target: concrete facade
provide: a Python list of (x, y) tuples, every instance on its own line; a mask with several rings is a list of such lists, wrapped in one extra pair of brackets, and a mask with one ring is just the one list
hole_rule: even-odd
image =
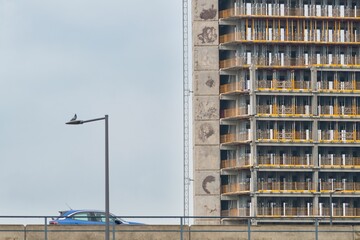
[(234, 224), (233, 217), (253, 217), (253, 223), (270, 222), (293, 222), (294, 216), (299, 221), (308, 222), (317, 217), (335, 217), (335, 223), (356, 223), (360, 214), (360, 5), (360, 0), (192, 0), (193, 83), (194, 216), (222, 216), (221, 221), (213, 219), (196, 219), (196, 224)]
[[(221, 211), (220, 200), (220, 173), (219, 166), (220, 162), (219, 147), (219, 138), (220, 134), (219, 123), (219, 76), (218, 72), (219, 60), (219, 53), (218, 46), (219, 40), (218, 35), (219, 31), (218, 18), (217, 1), (211, 0), (194, 0), (192, 3), (193, 54), (193, 64), (194, 68), (193, 75), (193, 84), (194, 88), (193, 101), (193, 113), (194, 121), (193, 125), (194, 153), (194, 190), (194, 197), (196, 204), (196, 208), (194, 208), (194, 214), (198, 216), (219, 216)], [(219, 219), (197, 219), (197, 223), (207, 224), (205, 223), (219, 224)]]
[[(211, 240), (300, 240), (310, 240), (317, 239), (336, 240), (343, 239), (360, 240), (360, 226), (332, 226), (319, 225), (316, 239), (316, 229), (314, 225), (303, 226), (299, 225), (294, 226), (286, 225), (251, 226), (249, 234), (247, 225), (235, 225), (231, 226), (223, 225), (196, 225), (188, 227), (175, 225), (145, 225), (141, 226), (117, 226), (114, 240)], [(98, 226), (47, 226), (47, 240), (99, 240), (104, 239), (104, 227)], [(30, 225), (26, 226), (20, 225), (0, 225), (0, 240), (41, 240), (45, 239), (44, 225)], [(111, 233), (110, 239), (113, 239), (113, 234)]]

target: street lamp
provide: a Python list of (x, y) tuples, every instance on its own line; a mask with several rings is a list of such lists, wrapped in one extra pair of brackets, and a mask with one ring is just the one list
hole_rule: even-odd
[(105, 117), (87, 120), (77, 120), (77, 116), (75, 113), (75, 116), (68, 122), (66, 122), (66, 124), (73, 125), (77, 125), (96, 121), (105, 120), (105, 220), (106, 224), (105, 233), (105, 240), (110, 240), (110, 222), (109, 218), (110, 214), (109, 205), (109, 145), (108, 124), (108, 115), (103, 116)]
[(335, 189), (331, 191), (330, 191), (329, 195), (330, 193), (330, 199), (329, 197), (330, 205), (330, 225), (332, 225), (333, 212), (332, 201), (332, 195), (336, 192), (342, 191), (344, 189), (338, 188)]

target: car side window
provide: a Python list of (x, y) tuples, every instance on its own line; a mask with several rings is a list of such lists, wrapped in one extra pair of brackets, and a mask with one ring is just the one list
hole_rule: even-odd
[(105, 222), (105, 215), (104, 214), (95, 212), (94, 214), (95, 218), (95, 221), (101, 222)]
[(76, 213), (78, 214), (74, 214), (72, 217), (72, 219), (76, 220), (85, 221), (89, 221), (89, 217), (88, 213)]
[[(96, 216), (97, 221), (104, 222), (106, 222), (106, 217), (105, 213), (95, 213), (95, 218)], [(110, 222), (114, 222), (115, 220), (115, 218), (114, 217), (110, 215)]]

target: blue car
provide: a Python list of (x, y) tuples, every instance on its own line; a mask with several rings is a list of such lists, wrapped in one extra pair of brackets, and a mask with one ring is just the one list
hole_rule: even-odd
[[(55, 219), (51, 220), (49, 223), (52, 225), (105, 225), (106, 221), (106, 216), (104, 211), (92, 210), (70, 210), (66, 211), (60, 211), (60, 216)], [(110, 214), (110, 224), (138, 225), (143, 223), (125, 221), (125, 220), (118, 218), (112, 214)]]

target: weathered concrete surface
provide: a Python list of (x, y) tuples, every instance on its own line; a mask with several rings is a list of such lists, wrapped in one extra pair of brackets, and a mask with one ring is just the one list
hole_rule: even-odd
[[(315, 225), (270, 225), (266, 226), (262, 225), (251, 226), (251, 240), (315, 240)], [(191, 226), (190, 240), (248, 240), (248, 226), (235, 226), (237, 225), (229, 226), (220, 225), (218, 226), (215, 225), (211, 226)], [(338, 226), (334, 227), (326, 226), (319, 226), (318, 240), (360, 240), (360, 237), (356, 237), (354, 233), (350, 232), (343, 232), (346, 231), (352, 231), (353, 227), (351, 226)], [(332, 232), (321, 232), (323, 231), (334, 231)]]
[[(217, 145), (210, 145), (208, 146), (195, 146), (193, 152), (194, 150), (194, 155), (197, 160), (199, 160), (194, 163), (194, 166), (195, 170), (204, 170), (202, 171), (209, 170), (213, 170), (218, 171), (220, 164), (219, 151), (220, 153), (219, 146)], [(200, 214), (198, 214), (200, 215), (194, 214), (197, 216), (204, 216)]]
[(193, 88), (194, 94), (195, 96), (202, 95), (213, 95), (217, 97), (218, 97), (219, 93), (219, 75), (218, 71), (194, 71), (193, 76)]
[[(150, 225), (128, 226), (116, 226), (115, 239), (118, 240), (179, 240), (181, 236), (181, 227), (176, 225)], [(48, 240), (105, 240), (104, 234), (105, 226), (48, 226), (48, 232), (47, 236)], [(26, 227), (26, 240), (44, 240), (44, 225), (30, 225)], [(183, 240), (189, 240), (189, 228), (183, 225)], [(113, 239), (113, 231), (110, 234), (110, 239)]]
[(25, 240), (25, 227), (22, 225), (0, 225), (0, 240)]
[[(248, 225), (194, 225), (189, 228), (184, 226), (182, 234), (183, 240), (248, 240)], [(251, 240), (315, 240), (315, 225), (258, 225), (256, 226), (251, 226)], [(181, 227), (177, 225), (142, 225), (140, 226), (116, 226), (115, 240), (181, 240)], [(48, 230), (47, 236), (48, 240), (104, 240), (104, 226), (47, 226)], [(0, 225), (0, 240), (45, 240), (44, 225), (29, 225), (25, 227), (21, 225)], [(360, 240), (360, 226), (337, 226), (321, 225), (318, 228), (318, 240)], [(110, 239), (113, 236), (111, 231)]]
[(198, 20), (203, 21), (217, 21), (218, 19), (218, 11), (217, 7), (218, 5), (218, 1), (216, 0), (193, 0), (192, 3), (192, 16), (193, 20), (198, 21)]

